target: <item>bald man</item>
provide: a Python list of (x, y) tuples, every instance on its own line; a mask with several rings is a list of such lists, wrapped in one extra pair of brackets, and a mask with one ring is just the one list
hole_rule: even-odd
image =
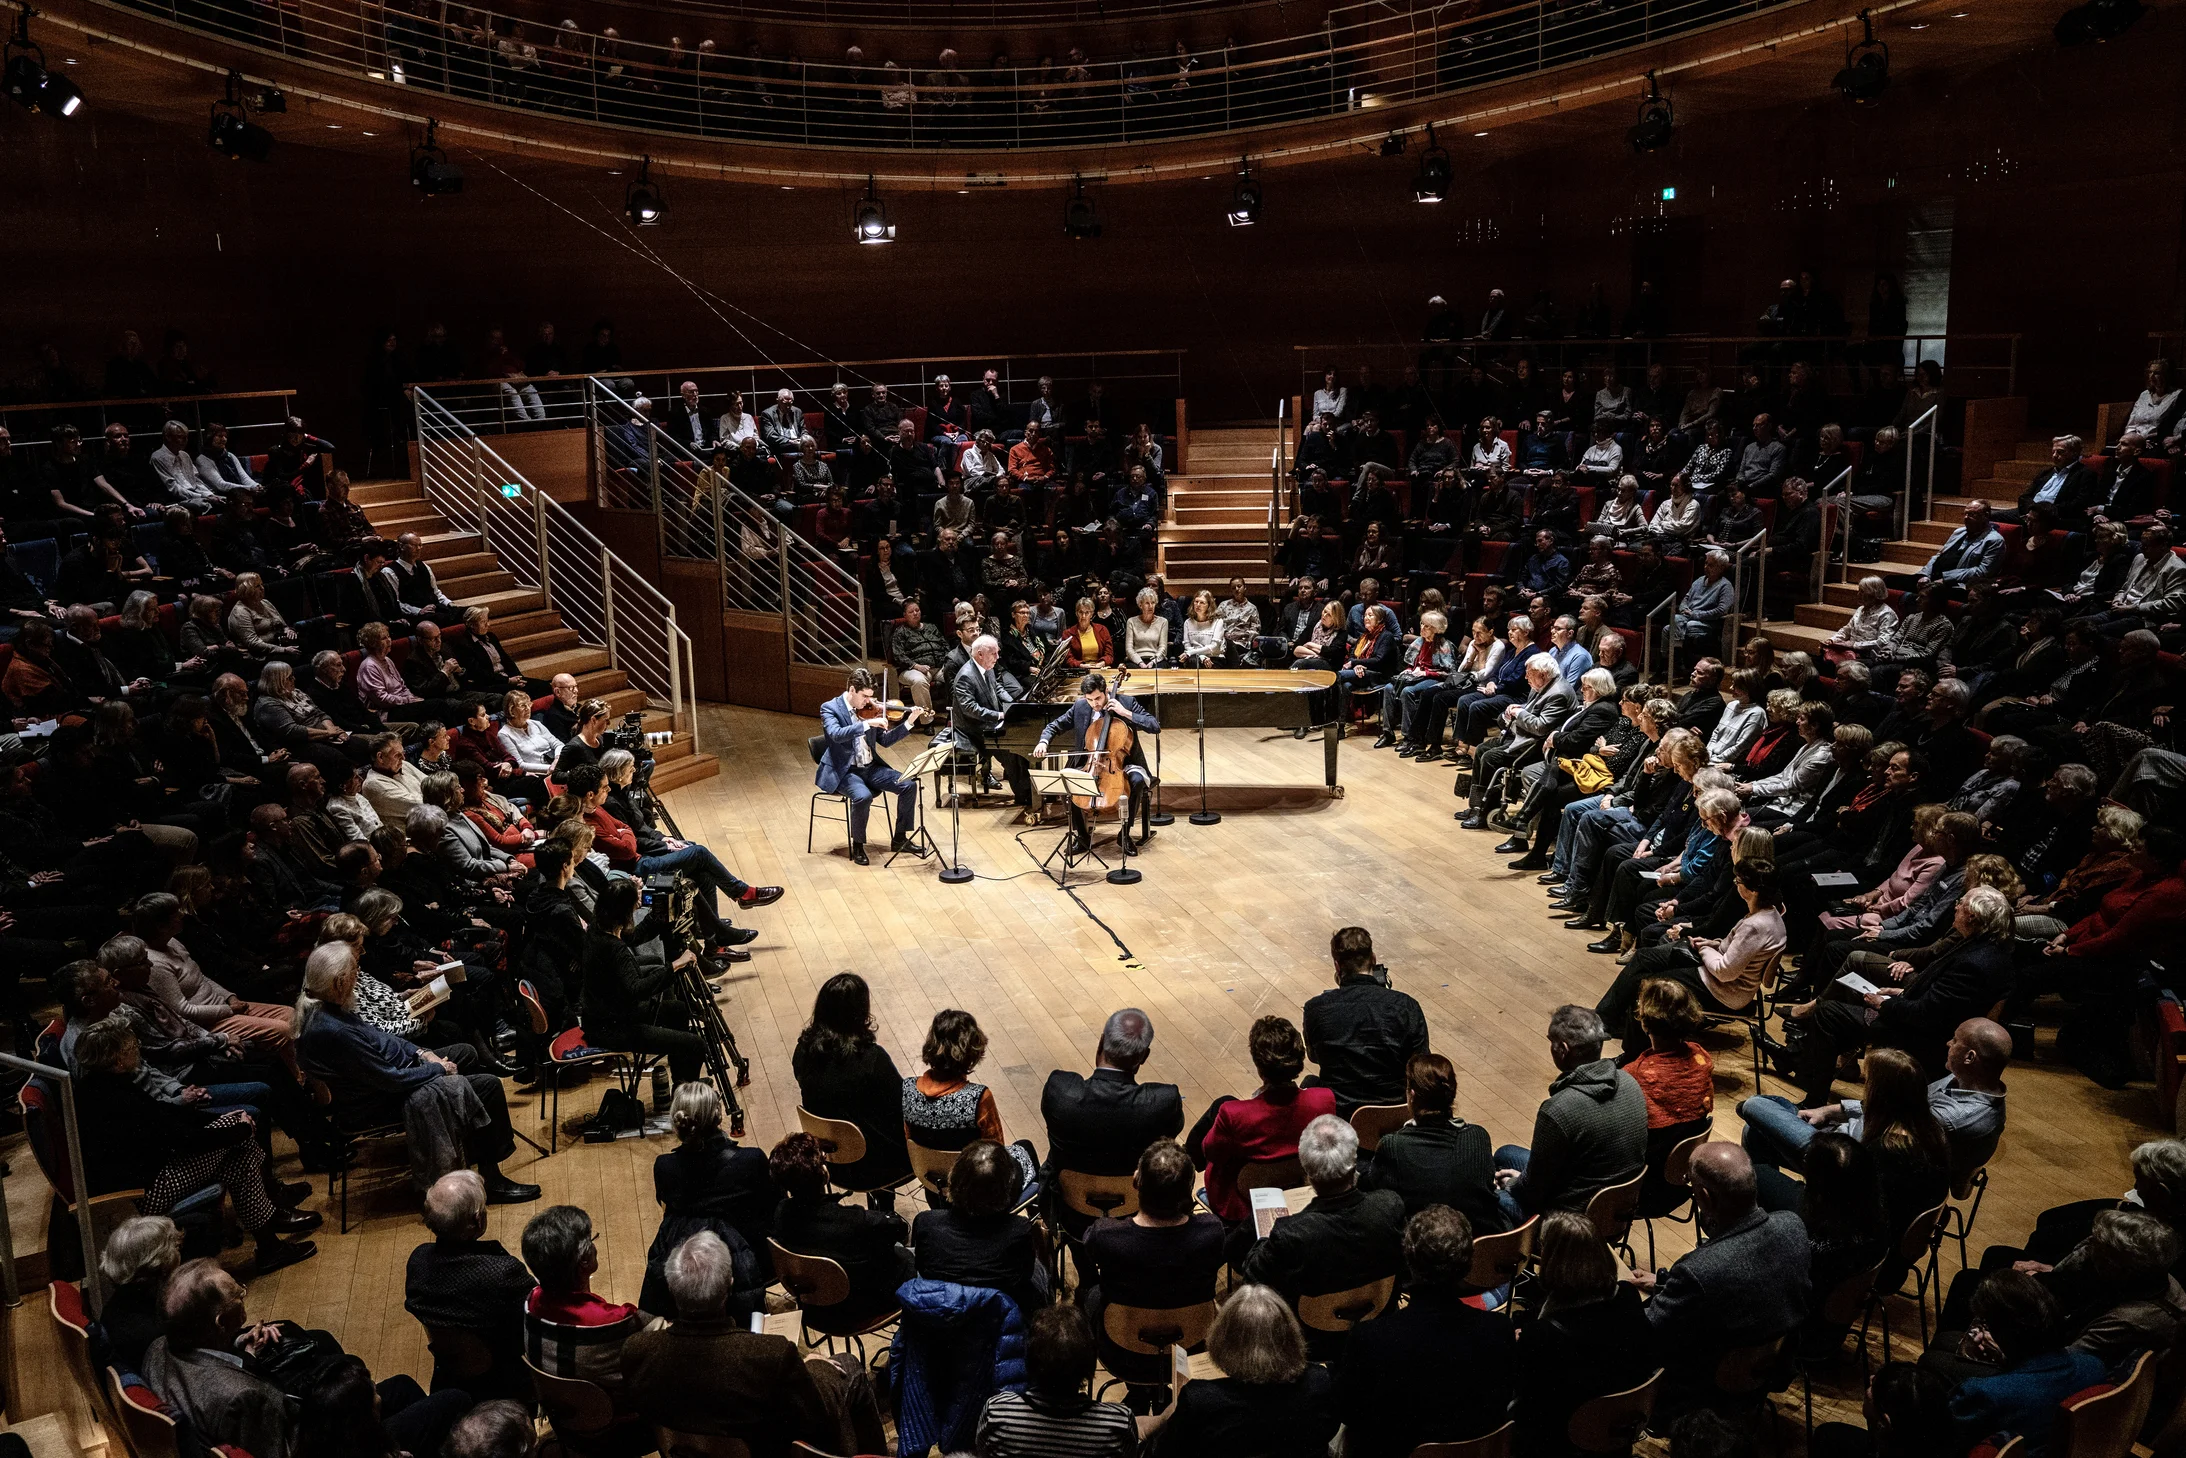
[(1761, 1344), (1800, 1327), (1809, 1310), (1811, 1244), (1800, 1217), (1787, 1211), (1767, 1212), (1757, 1205), (1754, 1165), (1744, 1150), (1735, 1144), (1720, 1141), (1704, 1144), (1692, 1159), (1690, 1175), (1699, 1227), (1708, 1238), (1659, 1277), (1651, 1272), (1635, 1273), (1635, 1284), (1652, 1293), (1645, 1310), (1658, 1350), (1670, 1364), (1658, 1410), (1667, 1404), (1673, 1413), (1709, 1389), (1717, 1360), (1728, 1351)]

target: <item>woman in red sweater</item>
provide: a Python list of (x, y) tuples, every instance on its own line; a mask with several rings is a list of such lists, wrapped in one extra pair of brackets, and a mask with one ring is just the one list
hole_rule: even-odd
[(2186, 874), (2181, 874), (2181, 861), (2186, 858), (2186, 835), (2163, 824), (2145, 827), (2134, 879), (2103, 895), (2099, 907), (2043, 947), (2048, 962), (2032, 979), (2038, 984), (2047, 983), (2079, 1003), (2079, 1012), (2059, 1033), (2058, 1048), (2098, 1085), (2122, 1089), (2133, 1071), (2127, 1040), (2133, 1023), (2135, 991), (2148, 960), (2177, 946), (2186, 934)]
[(1305, 1061), (1305, 1045), (1299, 1030), (1287, 1019), (1269, 1016), (1256, 1020), (1249, 1034), (1249, 1050), (1262, 1086), (1249, 1099), (1219, 1098), (1191, 1135), (1185, 1148), (1205, 1171), (1208, 1203), (1225, 1222), (1238, 1225), (1250, 1217), (1250, 1197), (1238, 1188), (1237, 1179), (1245, 1163), (1296, 1157), (1300, 1132), (1317, 1116), (1336, 1113), (1334, 1092), (1325, 1088), (1301, 1089), (1297, 1082)]

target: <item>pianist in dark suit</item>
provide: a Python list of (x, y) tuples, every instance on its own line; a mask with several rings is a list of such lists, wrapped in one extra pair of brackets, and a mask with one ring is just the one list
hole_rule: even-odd
[[(1003, 728), (1012, 698), (1001, 682), (996, 666), (999, 658), (999, 641), (991, 635), (981, 635), (972, 643), (969, 659), (957, 672), (951, 684), (950, 728), (958, 744), (975, 750)], [(1033, 802), (1029, 764), (1024, 756), (996, 748), (991, 753), (1000, 762), (1018, 807), (1030, 810)]]
[[(1149, 1057), (1154, 1035), (1149, 1016), (1132, 1007), (1113, 1013), (1105, 1024), (1095, 1053), (1095, 1069), (1089, 1077), (1061, 1068), (1050, 1073), (1040, 1102), (1048, 1136), (1048, 1155), (1042, 1184), (1051, 1191), (1058, 1190), (1056, 1170), (1116, 1176), (1133, 1174), (1146, 1147), (1158, 1140), (1176, 1138), (1184, 1128), (1181, 1095), (1175, 1084), (1139, 1082), (1136, 1074)], [(1059, 1219), (1073, 1235), (1082, 1234), (1090, 1219), (1058, 1202)]]
[[(1089, 743), (1106, 743), (1101, 722), (1126, 721), (1140, 733), (1159, 733), (1160, 722), (1127, 695), (1110, 695), (1104, 674), (1088, 673), (1080, 683), (1080, 697), (1042, 730), (1033, 758), (1045, 757), (1053, 741), (1061, 738), (1068, 768), (1083, 768), (1091, 757), (1084, 747)], [(1143, 807), (1151, 780), (1141, 742), (1135, 737), (1125, 759), (1127, 798), (1118, 833), (1128, 855), (1133, 819)], [(1069, 805), (1071, 823), (1080, 853), (1091, 846), (1091, 829), (1084, 811), (1073, 800)]]

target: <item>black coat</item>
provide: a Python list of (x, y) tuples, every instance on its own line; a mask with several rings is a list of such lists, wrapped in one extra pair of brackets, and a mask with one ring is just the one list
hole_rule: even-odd
[(1417, 1000), (1363, 976), (1315, 996), (1304, 1005), (1303, 1032), (1308, 1055), (1319, 1067), (1318, 1082), (1334, 1091), (1340, 1116), (1362, 1105), (1385, 1105), (1405, 1102), (1404, 1070), (1412, 1055), (1429, 1051), (1428, 1026)]
[(1420, 1444), (1478, 1438), (1503, 1426), (1516, 1381), (1517, 1345), (1509, 1318), (1478, 1309), (1442, 1292), (1415, 1292), (1409, 1303), (1355, 1329), (1335, 1370), (1338, 1409), (1345, 1426), (1345, 1458), (1407, 1458)]
[(860, 1188), (885, 1187), (910, 1173), (902, 1108), (902, 1077), (886, 1050), (873, 1043), (847, 1054), (823, 1054), (800, 1043), (792, 1062), (802, 1107), (814, 1115), (854, 1123), (866, 1139), (866, 1159), (834, 1168), (834, 1177), (838, 1184)]
[(1180, 1092), (1174, 1084), (1138, 1082), (1132, 1075), (1112, 1069), (1097, 1069), (1088, 1077), (1060, 1068), (1050, 1074), (1042, 1094), (1041, 1107), (1048, 1134), (1047, 1179), (1059, 1168), (1100, 1175), (1128, 1175), (1136, 1169), (1140, 1155), (1156, 1140), (1178, 1137), (1184, 1125)]
[(1519, 1347), (1518, 1392), (1513, 1414), (1518, 1422), (1518, 1451), (1527, 1458), (1546, 1458), (1575, 1452), (1564, 1439), (1569, 1417), (1586, 1400), (1635, 1387), (1658, 1366), (1642, 1299), (1636, 1288), (1620, 1285), (1608, 1300), (1574, 1308), (1547, 1310), (1529, 1322)]
[[(1326, 1294), (1350, 1289), (1403, 1271), (1402, 1240), (1406, 1215), (1402, 1198), (1389, 1190), (1364, 1191), (1354, 1188), (1334, 1195), (1318, 1195), (1300, 1212), (1276, 1221), (1269, 1235), (1254, 1246), (1242, 1265), (1246, 1280), (1271, 1286), (1293, 1303), (1302, 1295)], [(1307, 1332), (1309, 1352), (1325, 1358), (1342, 1348), (1340, 1336), (1310, 1328)]]
[(907, 1273), (902, 1270), (896, 1249), (906, 1241), (908, 1229), (902, 1217), (827, 1198), (785, 1200), (778, 1208), (775, 1238), (787, 1249), (800, 1254), (830, 1259), (842, 1266), (849, 1279), (850, 1296), (838, 1314), (843, 1318), (861, 1318), (888, 1309)]
[(1874, 1024), (1875, 1039), (1916, 1053), (1927, 1066), (1940, 1068), (1942, 1046), (1948, 1043), (1959, 1024), (1969, 1018), (1984, 1016), (2011, 986), (2013, 955), (2009, 940), (1969, 940), (1930, 962), (1916, 974), (1899, 995), (1885, 1000)]
[(1407, 1216), (1433, 1204), (1449, 1205), (1467, 1217), (1476, 1235), (1499, 1233), (1509, 1226), (1496, 1195), (1490, 1135), (1484, 1127), (1444, 1116), (1418, 1120), (1385, 1136), (1360, 1177), (1364, 1189), (1393, 1191), (1403, 1199)]

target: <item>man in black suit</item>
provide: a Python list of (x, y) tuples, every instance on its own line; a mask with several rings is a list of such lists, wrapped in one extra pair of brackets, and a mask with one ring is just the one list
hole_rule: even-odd
[(1320, 1069), (1306, 1084), (1333, 1090), (1339, 1114), (1346, 1118), (1360, 1106), (1401, 1104), (1406, 1100), (1406, 1067), (1412, 1056), (1429, 1051), (1429, 1029), (1417, 1000), (1384, 984), (1378, 972), (1371, 936), (1364, 927), (1339, 928), (1330, 941), (1338, 986), (1314, 997), (1305, 1004), (1303, 1033), (1309, 1057)]
[[(1558, 760), (1578, 761), (1594, 751), (1617, 724), (1623, 711), (1615, 680), (1609, 669), (1591, 668), (1579, 677), (1579, 701), (1546, 737), (1540, 761), (1520, 771), (1521, 778), (1530, 780), (1524, 799), (1512, 818), (1516, 826), (1528, 826), (1561, 782), (1568, 782), (1570, 775), (1557, 767)], [(1496, 853), (1522, 857), (1511, 868), (1540, 871), (1548, 866), (1547, 854), (1531, 855), (1527, 830), (1520, 829), (1496, 847)]]
[[(1089, 1077), (1061, 1068), (1050, 1073), (1040, 1102), (1048, 1134), (1048, 1154), (1043, 1181), (1050, 1190), (1056, 1190), (1058, 1169), (1090, 1174), (1118, 1176), (1132, 1174), (1148, 1144), (1178, 1136), (1184, 1126), (1180, 1092), (1174, 1084), (1137, 1082), (1137, 1074), (1149, 1055), (1154, 1035), (1149, 1016), (1134, 1007), (1110, 1015), (1097, 1045), (1094, 1071)], [(1061, 1224), (1073, 1235), (1079, 1234), (1091, 1220), (1058, 1201), (1056, 1207)]]
[[(1362, 1191), (1357, 1184), (1358, 1137), (1347, 1122), (1335, 1115), (1321, 1115), (1299, 1134), (1298, 1159), (1315, 1192), (1312, 1201), (1296, 1214), (1277, 1220), (1268, 1235), (1252, 1247), (1241, 1268), (1248, 1282), (1270, 1286), (1295, 1305), (1301, 1297), (1347, 1291), (1400, 1273), (1405, 1219), (1402, 1198), (1391, 1191)], [(1310, 1326), (1306, 1328), (1308, 1352), (1316, 1360), (1328, 1360), (1343, 1351), (1344, 1335)]]
[[(1000, 644), (992, 635), (981, 635), (972, 645), (969, 660), (960, 668), (951, 684), (950, 729), (957, 743), (965, 750), (975, 751), (1006, 722), (1006, 711), (1011, 701), (996, 672)], [(1030, 810), (1033, 803), (1029, 763), (1023, 755), (996, 749), (993, 757), (1000, 762), (1018, 808)]]
[(1437, 1204), (1412, 1215), (1401, 1237), (1410, 1302), (1354, 1329), (1335, 1371), (1337, 1408), (1344, 1424), (1345, 1458), (1406, 1458), (1420, 1445), (1476, 1439), (1503, 1427), (1516, 1381), (1516, 1343), (1510, 1321), (1465, 1303), (1474, 1235), (1464, 1214)]
[(403, 636), (411, 621), (404, 613), (398, 585), (387, 568), (394, 554), (390, 544), (376, 538), (362, 545), (357, 565), (341, 581), (339, 619), (343, 626), (354, 629), (372, 621), (384, 622), (395, 636)]
[(1804, 573), (1810, 568), (1813, 555), (1821, 546), (1822, 521), (1820, 510), (1809, 498), (1809, 484), (1801, 478), (1785, 480), (1780, 490), (1776, 514), (1770, 533), (1769, 552), (1775, 570), (1791, 573)]
[(701, 456), (712, 442), (713, 432), (700, 403), (699, 387), (695, 381), (686, 380), (681, 384), (678, 398), (670, 404), (660, 428), (680, 446), (685, 448), (695, 456)]
[(1665, 1396), (1674, 1410), (1681, 1410), (1709, 1388), (1716, 1361), (1728, 1351), (1760, 1344), (1799, 1327), (1809, 1311), (1811, 1244), (1797, 1214), (1759, 1209), (1752, 1161), (1743, 1149), (1726, 1141), (1704, 1144), (1690, 1162), (1697, 1220), (1708, 1239), (1658, 1278), (1653, 1272), (1634, 1273), (1635, 1284), (1653, 1293), (1645, 1311), (1659, 1351), (1669, 1360)]
[(425, 1193), (423, 1217), (435, 1239), (414, 1248), (407, 1262), (405, 1307), (430, 1333), (451, 1328), (477, 1336), (493, 1360), (485, 1372), (461, 1373), (441, 1370), (441, 1354), (436, 1353), (432, 1390), (458, 1386), (483, 1401), (500, 1397), (529, 1402), (532, 1385), (523, 1363), (523, 1306), (537, 1283), (526, 1266), (495, 1240), (486, 1239), (487, 1203), (484, 1182), (474, 1170), (462, 1169), (444, 1176)]
[(1696, 661), (1690, 672), (1688, 689), (1676, 698), (1677, 715), (1669, 727), (1687, 729), (1705, 740), (1712, 734), (1726, 707), (1721, 688), (1725, 667), (1721, 660), (1711, 656)]

